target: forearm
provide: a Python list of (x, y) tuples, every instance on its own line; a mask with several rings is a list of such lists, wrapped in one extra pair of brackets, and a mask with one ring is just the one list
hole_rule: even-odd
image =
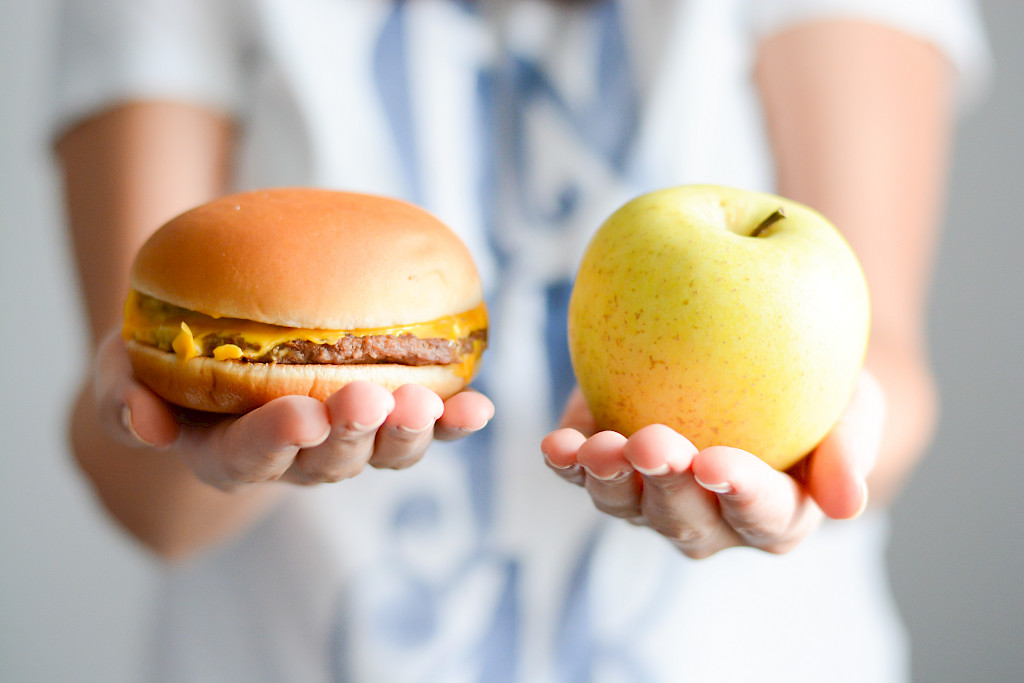
[(776, 161), (779, 192), (821, 210), (845, 234), (862, 262), (872, 298), (872, 331), (866, 364), (884, 388), (889, 410), (879, 459), (870, 479), (872, 500), (889, 501), (928, 444), (933, 427), (936, 400), (925, 340), (925, 316), (933, 253), (936, 245), (949, 146), (949, 66), (934, 47), (888, 28), (848, 20), (799, 26), (771, 38), (762, 45), (757, 75)]
[(927, 450), (934, 432), (939, 406), (939, 398), (931, 368), (915, 350), (878, 340), (870, 347), (865, 366), (879, 381), (885, 394), (887, 410), (882, 442), (877, 462), (868, 480), (872, 503), (885, 505), (893, 501), (917, 463)]
[(301, 395), (282, 396), (240, 416), (211, 416), (200, 423), (187, 418), (135, 379), (125, 345), (113, 328), (120, 326), (132, 257), (149, 234), (176, 213), (199, 205), (224, 192), (231, 133), (229, 122), (206, 110), (153, 102), (112, 110), (70, 131), (57, 147), (65, 170), (71, 228), (97, 350), (90, 383), (84, 387), (70, 426), (74, 454), (108, 510), (132, 534), (162, 555), (173, 558), (186, 556), (241, 532), (284, 496), (302, 486), (336, 482), (360, 474), (366, 467), (403, 469), (420, 461), (434, 437), (457, 439), (481, 429), (493, 413), (493, 405), (481, 393), (462, 391), (445, 401), (426, 385), (408, 384), (393, 391), (368, 381), (352, 381), (323, 400)]
[[(119, 325), (128, 285), (130, 266), (136, 250), (155, 228), (177, 213), (225, 191), (232, 134), (231, 122), (211, 112), (186, 105), (153, 102), (128, 105), (105, 111), (68, 131), (56, 144), (62, 167), (68, 220), (94, 348), (111, 329)], [(105, 506), (124, 527), (160, 554), (178, 558), (242, 527), (265, 505), (269, 491), (226, 494), (198, 481), (174, 452), (125, 446), (104, 430), (94, 402), (94, 388), (90, 381), (82, 389), (69, 429), (74, 455)]]
[(120, 326), (132, 259), (139, 247), (157, 227), (178, 213), (224, 193), (228, 183), (233, 131), (230, 121), (210, 111), (186, 105), (158, 102), (141, 102), (121, 106), (102, 112), (67, 131), (55, 144), (61, 166), (68, 223), (92, 341), (97, 345), (113, 326)]

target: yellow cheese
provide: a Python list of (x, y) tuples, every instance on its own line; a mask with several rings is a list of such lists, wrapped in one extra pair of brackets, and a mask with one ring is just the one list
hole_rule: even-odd
[[(216, 359), (259, 358), (279, 344), (292, 340), (306, 340), (319, 344), (334, 344), (344, 336), (409, 335), (424, 339), (456, 340), (487, 327), (487, 312), (484, 304), (464, 313), (421, 323), (380, 328), (333, 330), (286, 327), (233, 318), (216, 318), (170, 304), (132, 290), (126, 304), (122, 335), (127, 340), (133, 340), (167, 350), (174, 350), (179, 356), (186, 359), (203, 353), (205, 338), (214, 337), (221, 341), (212, 352)], [(485, 345), (480, 341), (462, 363), (469, 374)]]
[(464, 379), (467, 384), (472, 380), (476, 373), (478, 363), (481, 357), (485, 347), (485, 343), (479, 340), (475, 340), (473, 344), (473, 350), (465, 355), (460, 363), (453, 365), (447, 366), (455, 374)]
[(180, 331), (171, 343), (172, 348), (179, 358), (186, 361), (200, 354), (199, 350), (195, 344), (193, 332), (185, 322), (180, 322)]
[(238, 359), (242, 358), (244, 354), (239, 346), (232, 344), (223, 344), (216, 347), (213, 351), (213, 357), (217, 360), (221, 361), (231, 359)]

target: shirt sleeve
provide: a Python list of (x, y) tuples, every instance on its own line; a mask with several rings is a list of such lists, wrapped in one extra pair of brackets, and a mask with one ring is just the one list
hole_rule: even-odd
[(880, 23), (902, 31), (933, 44), (946, 55), (957, 73), (957, 98), (960, 106), (969, 106), (977, 102), (987, 89), (991, 74), (991, 56), (980, 12), (973, 0), (750, 0), (752, 28), (756, 37), (761, 38), (797, 24), (821, 20), (848, 18)]
[(84, 118), (121, 103), (146, 99), (182, 101), (215, 109), (230, 114), (237, 112), (242, 101), (245, 64), (244, 14), (231, 1), (187, 0), (65, 0), (57, 4), (57, 55), (54, 66), (50, 129), (56, 135)]

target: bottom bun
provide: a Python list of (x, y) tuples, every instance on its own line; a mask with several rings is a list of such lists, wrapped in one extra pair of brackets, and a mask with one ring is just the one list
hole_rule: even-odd
[(409, 366), (394, 364), (310, 365), (220, 361), (205, 357), (196, 357), (183, 361), (175, 354), (129, 340), (126, 345), (135, 377), (165, 400), (184, 407), (210, 412), (240, 414), (250, 411), (278, 397), (289, 395), (303, 395), (323, 400), (353, 380), (366, 380), (381, 385), (392, 391), (405, 384), (419, 384), (430, 388), (443, 398), (447, 398), (465, 387), (468, 382), (457, 372), (462, 366)]

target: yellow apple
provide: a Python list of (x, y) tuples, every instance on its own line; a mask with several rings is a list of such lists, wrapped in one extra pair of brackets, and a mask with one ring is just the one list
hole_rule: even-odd
[(869, 327), (869, 303), (866, 283), (858, 261), (842, 235), (821, 214), (801, 204), (775, 195), (708, 185), (664, 189), (637, 197), (620, 208), (595, 233), (584, 254), (570, 299), (568, 329), (571, 358), (579, 384), (599, 428), (629, 434), (650, 423), (668, 424), (701, 449), (715, 444), (747, 449), (777, 469), (786, 469), (814, 449), (844, 411), (864, 359)]

